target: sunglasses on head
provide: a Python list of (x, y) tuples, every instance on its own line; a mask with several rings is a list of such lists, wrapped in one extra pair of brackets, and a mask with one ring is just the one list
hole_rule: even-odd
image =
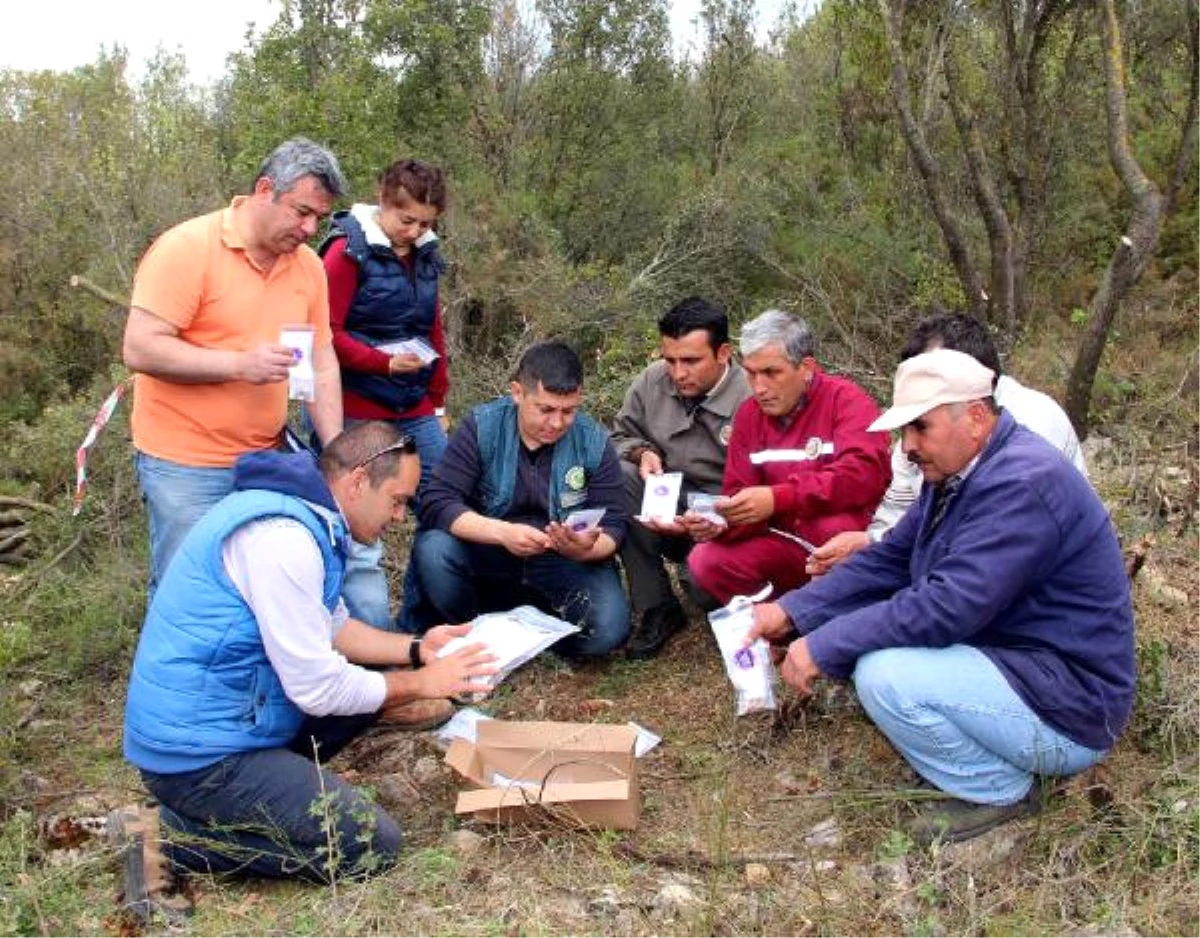
[(415, 439), (407, 435), (401, 435), (397, 441), (375, 452), (360, 462), (356, 464), (355, 469), (365, 468), (373, 461), (389, 453), (396, 452), (407, 454), (415, 454), (417, 450)]

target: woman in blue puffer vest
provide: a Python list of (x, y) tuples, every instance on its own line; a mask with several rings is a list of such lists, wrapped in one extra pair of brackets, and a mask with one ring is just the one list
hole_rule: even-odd
[[(397, 160), (380, 175), (377, 205), (359, 204), (333, 215), (331, 232), (320, 248), (327, 274), (333, 343), (340, 363), (344, 413), (347, 424), (362, 420), (386, 420), (415, 441), (421, 463), (420, 497), (432, 469), (441, 458), (447, 443), (445, 405), (449, 379), (438, 286), (445, 265), (432, 227), (446, 209), (446, 176), (440, 168), (415, 160)], [(382, 544), (354, 545), (349, 558), (343, 596), (352, 615), (379, 628), (392, 629), (386, 578), (381, 568)], [(414, 585), (405, 579), (405, 606), (415, 601)]]

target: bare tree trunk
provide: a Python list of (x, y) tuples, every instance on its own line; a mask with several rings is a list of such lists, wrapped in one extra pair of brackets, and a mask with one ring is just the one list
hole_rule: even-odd
[(943, 64), (947, 85), (947, 98), (967, 160), (972, 192), (988, 233), (991, 258), (991, 295), (987, 301), (990, 322), (1001, 321), (1009, 336), (1015, 333), (1019, 324), (1013, 229), (994, 180), (974, 118), (964, 108), (961, 85), (953, 46), (944, 55)]
[(900, 13), (893, 9), (890, 0), (877, 0), (883, 20), (885, 38), (892, 62), (893, 95), (901, 129), (916, 167), (922, 179), (929, 204), (941, 231), (952, 263), (958, 275), (969, 310), (982, 319), (986, 314), (986, 299), (979, 275), (971, 259), (965, 236), (952, 211), (937, 162), (913, 113), (910, 97), (909, 75), (904, 59), (900, 33)]
[[(1065, 408), (1080, 438), (1085, 438), (1089, 429), (1090, 401), (1096, 373), (1114, 320), (1124, 298), (1145, 269), (1157, 248), (1164, 218), (1165, 200), (1157, 186), (1146, 175), (1133, 154), (1128, 132), (1124, 63), (1120, 30), (1114, 0), (1104, 0), (1101, 10), (1104, 46), (1104, 65), (1106, 84), (1106, 107), (1110, 161), (1132, 202), (1133, 210), (1126, 232), (1120, 239), (1090, 306), (1090, 326), (1076, 357), (1068, 384)], [(1190, 134), (1190, 128), (1184, 127), (1185, 136)]]

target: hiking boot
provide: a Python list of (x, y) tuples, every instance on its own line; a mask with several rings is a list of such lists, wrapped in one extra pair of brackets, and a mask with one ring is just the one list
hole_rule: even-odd
[(123, 870), (122, 909), (144, 929), (158, 919), (173, 927), (180, 927), (192, 912), (192, 902), (176, 890), (176, 881), (169, 862), (162, 850), (159, 813), (156, 807), (138, 805), (116, 809), (107, 816), (106, 830), (109, 841), (119, 848)]
[(681, 630), (687, 623), (686, 614), (678, 602), (673, 599), (643, 613), (640, 625), (628, 643), (625, 652), (627, 658), (635, 660), (651, 659), (658, 655), (672, 635)]
[(449, 700), (442, 698), (420, 699), (400, 704), (385, 706), (380, 712), (379, 723), (406, 731), (417, 732), (435, 729), (447, 723), (455, 712), (455, 707)]
[(930, 802), (907, 827), (908, 832), (918, 844), (927, 845), (935, 842), (956, 843), (974, 838), (1010, 821), (1038, 813), (1044, 805), (1042, 785), (1035, 780), (1026, 796), (1013, 804), (1001, 805), (972, 803), (950, 797)]

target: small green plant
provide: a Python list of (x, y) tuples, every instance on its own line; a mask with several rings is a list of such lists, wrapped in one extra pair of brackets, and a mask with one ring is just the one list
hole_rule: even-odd
[(461, 868), (461, 861), (458, 856), (442, 848), (427, 848), (415, 852), (410, 859), (411, 867), (421, 887), (427, 889), (443, 886), (457, 878)]
[(914, 842), (905, 832), (892, 828), (877, 849), (877, 855), (880, 860), (885, 861), (896, 860), (908, 856), (914, 848)]

